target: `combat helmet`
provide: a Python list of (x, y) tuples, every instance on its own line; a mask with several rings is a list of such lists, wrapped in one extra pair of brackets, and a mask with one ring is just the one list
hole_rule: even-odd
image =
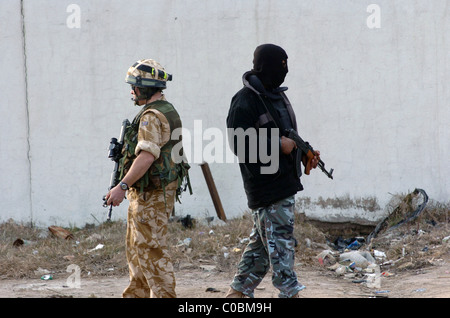
[(138, 98), (139, 100), (146, 99), (150, 99), (155, 92), (160, 91), (166, 88), (166, 82), (172, 80), (172, 75), (167, 73), (163, 67), (159, 63), (152, 59), (143, 59), (138, 61), (129, 68), (126, 75), (125, 82), (129, 84), (133, 87), (140, 87), (140, 94)]

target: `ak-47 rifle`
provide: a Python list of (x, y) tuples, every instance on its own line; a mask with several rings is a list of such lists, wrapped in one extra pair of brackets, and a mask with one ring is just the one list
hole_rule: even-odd
[[(119, 172), (118, 170), (119, 166), (119, 162), (122, 157), (122, 153), (123, 143), (126, 127), (131, 123), (126, 118), (122, 123), (119, 139), (115, 138), (111, 138), (108, 154), (108, 158), (115, 162), (113, 170), (111, 174), (110, 183), (108, 190), (109, 191), (116, 186), (119, 182)], [(109, 209), (107, 221), (110, 221), (112, 212), (113, 205), (111, 204), (109, 207)], [(104, 207), (108, 207), (106, 197), (105, 195), (103, 198), (104, 203), (103, 204)]]
[[(305, 174), (308, 175), (310, 174), (311, 166), (311, 162), (314, 157), (315, 153), (314, 149), (309, 143), (304, 141), (293, 128), (288, 130), (286, 130), (286, 136), (294, 141), (297, 145), (298, 153), (300, 159), (303, 157), (304, 160), (302, 160), (305, 167)], [(333, 179), (332, 173), (335, 170), (331, 168), (329, 172), (325, 169), (325, 163), (321, 160), (319, 160), (318, 166), (329, 178)], [(297, 162), (297, 169), (300, 169), (300, 161)]]

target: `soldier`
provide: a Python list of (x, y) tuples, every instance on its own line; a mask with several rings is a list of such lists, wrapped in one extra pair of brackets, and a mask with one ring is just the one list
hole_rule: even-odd
[[(122, 158), (119, 163), (120, 183), (109, 192), (106, 197), (108, 205), (118, 206), (123, 201), (126, 191), (129, 204), (127, 219), (126, 250), (130, 276), (130, 283), (123, 293), (124, 298), (132, 297), (141, 298), (147, 297), (168, 298), (175, 298), (175, 279), (172, 262), (168, 252), (166, 238), (168, 219), (173, 209), (178, 190), (184, 179), (188, 179), (188, 164), (172, 156), (172, 150), (177, 141), (171, 139), (171, 135), (174, 130), (181, 127), (180, 117), (173, 105), (166, 101), (163, 91), (166, 87), (166, 82), (171, 80), (172, 76), (166, 73), (163, 67), (153, 59), (144, 59), (137, 62), (128, 69), (125, 82), (131, 85), (131, 93), (136, 106), (143, 107), (126, 129), (122, 154)], [(182, 149), (176, 156), (183, 156)]]
[[(273, 147), (267, 153), (278, 154), (278, 168), (275, 173), (267, 174), (261, 172), (264, 165), (258, 154), (258, 162), (249, 161), (249, 140), (245, 146), (244, 156), (238, 152), (244, 150), (237, 147), (238, 143), (233, 141), (232, 150), (240, 159), (240, 168), (249, 207), (252, 211), (254, 224), (249, 243), (244, 251), (236, 274), (226, 297), (254, 297), (253, 292), (271, 267), (273, 271), (272, 281), (274, 286), (280, 290), (280, 297), (298, 297), (298, 293), (305, 287), (298, 282), (294, 267), (295, 239), (293, 235), (295, 194), (303, 188), (296, 170), (300, 168), (300, 163), (296, 159), (296, 143), (282, 134), (287, 129), (298, 129), (293, 110), (284, 92), (288, 88), (280, 86), (288, 73), (287, 54), (281, 47), (271, 44), (265, 44), (257, 47), (254, 53), (253, 69), (243, 75), (244, 86), (232, 99), (227, 119), (227, 127), (232, 130), (257, 131), (258, 145), (267, 143)], [(320, 154), (317, 150), (312, 163), (313, 169), (317, 166)], [(277, 132), (276, 136), (261, 133), (264, 129)], [(275, 143), (270, 142), (269, 138), (276, 138)]]

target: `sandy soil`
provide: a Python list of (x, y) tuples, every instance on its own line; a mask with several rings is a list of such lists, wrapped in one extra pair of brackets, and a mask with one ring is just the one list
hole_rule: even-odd
[[(324, 268), (299, 266), (297, 268), (299, 279), (307, 288), (301, 292), (301, 296), (307, 298), (363, 298), (378, 297), (401, 298), (450, 298), (450, 256), (434, 262), (434, 266), (423, 268), (419, 270), (411, 270), (385, 277), (381, 277), (379, 288), (369, 288), (363, 283), (355, 283), (353, 277), (338, 276), (333, 272)], [(46, 281), (40, 279), (0, 280), (0, 298), (48, 298), (53, 297), (94, 298), (121, 298), (121, 293), (128, 283), (128, 277), (98, 277), (80, 276), (80, 287), (74, 288), (68, 279), (69, 275), (60, 275)], [(185, 269), (176, 272), (177, 282), (177, 293), (179, 298), (223, 298), (234, 273), (217, 272), (216, 270), (198, 269)], [(255, 298), (274, 298), (278, 297), (278, 291), (271, 285), (270, 272), (255, 292)]]

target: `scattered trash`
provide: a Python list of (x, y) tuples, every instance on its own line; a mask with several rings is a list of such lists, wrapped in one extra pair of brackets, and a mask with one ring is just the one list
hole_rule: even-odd
[(182, 244), (188, 247), (189, 247), (192, 241), (192, 240), (191, 238), (187, 238), (183, 240)]
[(343, 265), (339, 264), (337, 268), (335, 270), (336, 274), (341, 275), (343, 275), (349, 271), (348, 267)]
[(352, 280), (352, 283), (365, 283), (368, 281), (365, 279), (361, 279), (357, 280)]
[(44, 269), (40, 267), (38, 269), (34, 271), (34, 274), (37, 276), (41, 276), (46, 274), (50, 274), (50, 271), (46, 269)]
[(375, 260), (369, 252), (365, 251), (353, 251), (349, 252), (343, 253), (340, 256), (340, 261), (350, 260), (348, 261), (353, 262), (354, 262), (357, 267), (365, 268), (371, 264), (375, 264), (376, 262)]
[(363, 272), (366, 273), (374, 273), (378, 270), (379, 272), (379, 268), (377, 264), (373, 263), (372, 263), (367, 266), (367, 267), (362, 269)]
[(357, 250), (365, 243), (365, 239), (362, 237), (352, 237), (347, 239), (343, 239), (343, 238), (339, 236), (334, 242), (329, 244), (330, 245), (334, 247), (334, 249), (339, 250), (337, 251), (343, 252), (346, 250)]
[(336, 263), (336, 261), (334, 257), (334, 253), (330, 250), (323, 250), (317, 257), (320, 265), (327, 266), (332, 265)]
[(103, 244), (99, 244), (94, 248), (87, 251), (90, 252), (91, 252), (102, 249), (104, 246)]
[(426, 288), (421, 288), (414, 290), (414, 292), (422, 292), (426, 291)]
[(381, 294), (388, 293), (391, 291), (387, 290), (381, 290), (379, 291), (375, 291), (375, 294)]
[(53, 278), (53, 276), (49, 274), (45, 274), (47, 275), (43, 275), (41, 278), (41, 280), (52, 280)]
[(239, 243), (243, 245), (246, 244), (248, 244), (250, 240), (247, 236), (246, 238), (241, 239)]
[(51, 226), (47, 228), (49, 229), (49, 231), (55, 236), (63, 239), (70, 240), (74, 239), (74, 236), (67, 230), (63, 228), (56, 226)]
[(448, 242), (450, 242), (450, 236), (447, 236), (442, 239), (442, 243), (444, 244)]
[(223, 246), (221, 250), (223, 253), (223, 255), (225, 259), (229, 257), (230, 253), (228, 252), (228, 248), (224, 246)]
[(191, 238), (187, 238), (182, 241), (179, 241), (177, 245), (176, 244), (176, 248), (181, 250), (189, 254), (192, 252), (192, 248), (190, 248), (190, 247), (192, 240)]
[(380, 258), (382, 259), (387, 257), (385, 253), (381, 251), (377, 250), (374, 250), (374, 254), (375, 258)]
[(36, 243), (37, 242), (26, 240), (24, 240), (20, 238), (19, 238), (13, 242), (13, 246), (15, 247), (19, 247), (23, 245), (31, 245)]
[(204, 291), (208, 292), (217, 293), (221, 291), (217, 289), (212, 287), (209, 287)]
[(180, 221), (183, 226), (183, 227), (188, 228), (193, 228), (194, 224), (194, 220), (192, 219), (190, 215), (186, 215), (186, 217), (180, 219), (179, 221), (179, 223)]
[(352, 243), (347, 246), (347, 249), (352, 250), (356, 250), (360, 248), (361, 247), (361, 243), (358, 242), (358, 240), (354, 240)]

